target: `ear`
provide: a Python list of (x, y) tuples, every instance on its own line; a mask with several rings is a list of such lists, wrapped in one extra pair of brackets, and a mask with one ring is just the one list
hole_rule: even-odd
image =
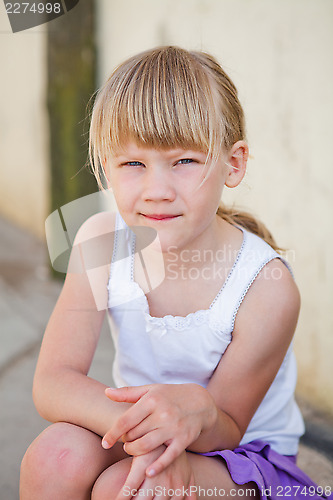
[(242, 140), (235, 143), (230, 150), (228, 154), (226, 164), (228, 168), (228, 171), (225, 183), (226, 186), (232, 188), (238, 186), (242, 180), (245, 174), (246, 170), (247, 162), (249, 154), (249, 148), (246, 142)]

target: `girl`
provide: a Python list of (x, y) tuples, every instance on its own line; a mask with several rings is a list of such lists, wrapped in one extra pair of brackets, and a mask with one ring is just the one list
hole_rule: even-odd
[[(299, 294), (287, 263), (282, 259), (269, 232), (262, 225), (246, 214), (236, 214), (219, 205), (224, 186), (236, 187), (244, 177), (249, 150), (245, 140), (243, 112), (233, 83), (211, 56), (174, 47), (162, 47), (134, 56), (117, 68), (96, 97), (91, 126), (91, 157), (97, 181), (113, 190), (120, 214), (101, 213), (85, 221), (77, 236), (64, 286), (46, 330), (34, 379), (34, 401), (41, 416), (54, 423), (33, 442), (22, 461), (21, 499), (57, 500), (145, 498), (218, 498), (223, 495), (238, 498), (329, 498), (330, 490), (317, 487), (295, 464), (298, 441), (305, 428), (294, 398), (296, 370), (291, 344), (299, 311)], [(113, 372), (117, 389), (110, 389), (87, 376), (106, 308), (111, 322), (116, 351)], [(152, 229), (157, 237), (147, 245)], [(111, 262), (105, 267), (105, 255)]]

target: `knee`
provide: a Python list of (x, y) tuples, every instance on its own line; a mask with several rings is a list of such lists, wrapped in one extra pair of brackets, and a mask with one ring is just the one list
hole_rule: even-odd
[(21, 482), (29, 483), (39, 490), (42, 485), (53, 483), (52, 479), (59, 482), (64, 486), (82, 483), (83, 478), (88, 477), (87, 471), (89, 471), (89, 447), (85, 450), (83, 438), (80, 443), (80, 433), (85, 430), (70, 424), (62, 423), (58, 423), (52, 425), (43, 431), (30, 446), (24, 455), (21, 466)]
[(101, 474), (97, 480), (93, 488), (91, 499), (94, 500), (111, 500), (117, 497), (126, 480), (130, 470), (132, 458), (128, 458), (120, 461), (110, 467)]

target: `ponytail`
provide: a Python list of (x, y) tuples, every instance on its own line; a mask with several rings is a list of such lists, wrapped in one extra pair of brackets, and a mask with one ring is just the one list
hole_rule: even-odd
[(271, 233), (263, 223), (250, 214), (246, 212), (237, 210), (236, 208), (228, 208), (221, 204), (217, 211), (217, 215), (229, 223), (235, 226), (236, 225), (240, 226), (263, 239), (267, 243), (277, 252), (282, 253), (285, 249), (280, 248), (277, 244)]

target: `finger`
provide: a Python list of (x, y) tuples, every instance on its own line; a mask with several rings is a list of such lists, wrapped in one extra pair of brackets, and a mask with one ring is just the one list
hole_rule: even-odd
[(188, 487), (189, 495), (185, 497), (187, 498), (185, 499), (192, 500), (197, 500), (196, 488), (194, 478), (193, 472), (192, 472), (189, 485)]
[(168, 496), (167, 498), (171, 500), (182, 500), (188, 497), (184, 497), (182, 494), (184, 488), (185, 490), (185, 487), (183, 486), (179, 486), (179, 488), (174, 488), (173, 491), (171, 490), (173, 489), (168, 490), (171, 492), (174, 492), (176, 494), (173, 496)]
[(123, 442), (132, 442), (142, 437), (149, 432), (150, 432), (156, 428), (151, 418), (151, 414), (148, 417), (141, 421), (142, 422), (122, 436)]
[[(136, 497), (136, 492), (138, 492), (145, 479), (143, 475), (141, 470), (136, 468), (132, 467), (131, 468), (124, 485), (115, 500), (123, 500), (131, 498), (135, 495)], [(131, 492), (134, 494), (131, 496)]]
[[(190, 484), (186, 485), (186, 483), (180, 483), (175, 486), (176, 487), (170, 489), (169, 492), (173, 492), (174, 494), (175, 495), (171, 496), (171, 500), (182, 500), (190, 498), (192, 499), (193, 498), (189, 496), (188, 497), (187, 492), (189, 492), (189, 488)], [(169, 496), (166, 498), (170, 498)]]
[[(191, 472), (189, 478), (183, 483), (179, 489), (180, 493), (181, 491), (180, 497), (178, 494), (177, 500), (197, 500), (197, 497), (195, 491), (196, 491), (196, 487), (194, 483), (194, 479), (193, 472)], [(172, 500), (176, 500), (176, 497), (172, 497)]]
[[(156, 420), (154, 419), (153, 411), (135, 427), (122, 436), (123, 442), (132, 442), (141, 438), (145, 435), (158, 429), (163, 430), (163, 427), (159, 427), (156, 423)], [(165, 437), (164, 435), (164, 440), (167, 441), (167, 433), (168, 432), (164, 431)], [(167, 446), (168, 444), (166, 441), (165, 443)]]
[(142, 386), (133, 387), (111, 388), (107, 388), (105, 391), (106, 396), (110, 399), (114, 401), (122, 402), (135, 403), (143, 396), (147, 393), (151, 386), (149, 385)]
[(150, 411), (148, 405), (143, 405), (137, 404), (129, 408), (124, 414), (120, 416), (108, 432), (104, 436), (102, 442), (103, 448), (108, 449), (112, 447), (123, 435), (127, 433), (141, 423), (149, 415)]
[(154, 462), (146, 469), (146, 473), (148, 477), (153, 477), (160, 473), (167, 467), (184, 451), (185, 448), (180, 441), (173, 440), (160, 457)]
[[(154, 487), (150, 486), (152, 485), (147, 485), (145, 481), (141, 486), (140, 488), (137, 496), (141, 499), (142, 498), (146, 500), (153, 500), (156, 498), (155, 495)], [(165, 498), (163, 497), (158, 497), (161, 498)]]
[(170, 500), (171, 496), (167, 493), (171, 490), (167, 486), (163, 486), (159, 484), (151, 483), (151, 480), (146, 478), (143, 484), (142, 484), (138, 493), (138, 498), (143, 498), (147, 500), (159, 500), (163, 499), (166, 500)]
[(150, 432), (149, 432), (140, 438), (134, 441), (130, 442), (126, 442), (124, 445), (124, 449), (127, 454), (136, 456), (143, 455), (150, 452), (157, 448), (161, 445), (165, 443), (166, 439), (165, 434), (161, 429), (156, 429)]

